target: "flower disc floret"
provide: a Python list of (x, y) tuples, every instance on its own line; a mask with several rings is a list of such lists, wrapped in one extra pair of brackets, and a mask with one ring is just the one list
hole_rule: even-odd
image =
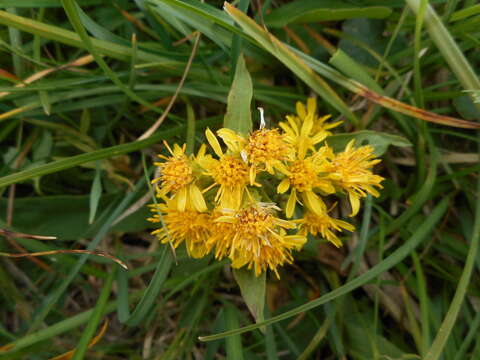
[(216, 166), (211, 169), (211, 175), (216, 183), (222, 186), (229, 187), (243, 186), (247, 185), (248, 181), (248, 167), (242, 160), (237, 158), (233, 156), (223, 156), (218, 162)]
[(315, 181), (317, 177), (317, 173), (314, 168), (312, 162), (304, 160), (298, 160), (290, 164), (292, 165), (288, 168), (289, 172), (288, 177), (291, 185), (299, 191), (307, 191), (311, 190), (315, 185)]
[(215, 221), (221, 223), (231, 224), (229, 229), (222, 234), (216, 234), (216, 243), (225, 250), (219, 255), (226, 255), (228, 250), (228, 257), (231, 259), (233, 268), (239, 268), (245, 266), (249, 269), (253, 268), (257, 276), (269, 269), (275, 272), (278, 278), (278, 272), (277, 267), (287, 263), (291, 263), (293, 259), (291, 253), (292, 250), (301, 248), (307, 240), (304, 235), (287, 235), (285, 229), (296, 228), (293, 222), (280, 219), (275, 217), (272, 212), (273, 208), (268, 205), (255, 204), (234, 212), (227, 212), (227, 215), (219, 216)]
[(176, 249), (181, 243), (185, 242), (188, 255), (194, 258), (201, 258), (210, 252), (211, 248), (207, 242), (210, 235), (209, 224), (210, 226), (210, 216), (206, 213), (201, 213), (195, 210), (189, 209), (182, 211), (177, 210), (177, 206), (173, 200), (167, 204), (154, 204), (150, 206), (154, 215), (147, 220), (154, 223), (163, 223), (165, 226), (152, 232), (162, 243), (170, 243)]
[(272, 167), (276, 161), (280, 161), (287, 160), (291, 151), (291, 147), (284, 140), (285, 135), (279, 133), (279, 129), (270, 129), (262, 128), (262, 129), (255, 131), (249, 136), (244, 150), (250, 163), (257, 166), (265, 164), (267, 171), (272, 172)]

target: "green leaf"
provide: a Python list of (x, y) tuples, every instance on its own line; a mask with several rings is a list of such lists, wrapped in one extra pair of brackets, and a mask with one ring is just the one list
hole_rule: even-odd
[(265, 17), (265, 25), (272, 27), (282, 27), (292, 23), (305, 23), (323, 21), (328, 21), (341, 20), (355, 18), (387, 18), (392, 12), (391, 8), (384, 6), (370, 6), (356, 7), (345, 2), (332, 0), (324, 0), (310, 1), (299, 0), (286, 4), (275, 10)]
[(242, 296), (256, 322), (260, 322), (264, 320), (264, 312), (266, 289), (266, 276), (264, 271), (261, 275), (257, 277), (253, 270), (244, 269), (240, 268), (241, 269), (233, 269), (233, 273), (236, 281), (240, 288)]
[(251, 102), (253, 93), (251, 77), (246, 67), (245, 60), (242, 54), (240, 54), (238, 59), (234, 79), (228, 96), (227, 111), (224, 120), (224, 127), (231, 129), (242, 134), (246, 134), (251, 131), (252, 127), (251, 110)]
[(385, 153), (385, 152), (389, 146), (407, 147), (412, 145), (406, 138), (396, 135), (368, 130), (363, 130), (356, 132), (339, 134), (335, 134), (328, 137), (326, 141), (334, 150), (338, 152), (343, 150), (350, 140), (355, 139), (355, 146), (359, 146), (368, 144), (375, 148), (374, 152), (376, 156), (380, 156)]

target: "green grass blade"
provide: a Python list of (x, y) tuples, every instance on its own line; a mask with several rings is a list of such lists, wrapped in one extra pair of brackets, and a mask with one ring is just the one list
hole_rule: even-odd
[[(108, 158), (128, 153), (142, 149), (152, 145), (163, 139), (171, 137), (186, 129), (185, 124), (168, 130), (160, 131), (154, 134), (147, 139), (114, 146), (102, 149), (56, 161), (25, 170), (0, 178), (0, 188), (12, 184), (20, 182), (44, 175), (53, 173), (80, 165), (85, 163)], [(198, 122), (197, 127), (202, 128), (216, 123), (219, 119), (205, 119)]]
[(286, 312), (271, 318), (261, 323), (249, 325), (245, 327), (214, 335), (200, 337), (200, 341), (210, 341), (254, 330), (262, 326), (266, 326), (291, 317), (303, 312), (310, 310), (335, 299), (348, 293), (370, 281), (383, 272), (388, 270), (403, 260), (414, 249), (419, 245), (432, 230), (436, 224), (440, 221), (448, 207), (449, 201), (449, 197), (445, 197), (433, 210), (423, 224), (417, 228), (417, 229), (407, 242), (382, 261), (360, 276), (340, 287), (317, 299)]
[[(429, 350), (425, 357), (425, 360), (436, 360), (440, 358), (446, 343), (450, 336), (465, 297), (466, 293), (478, 254), (480, 239), (480, 197), (477, 196), (475, 207), (475, 218), (471, 236), (471, 240), (465, 265), (452, 301), (445, 317)], [(478, 177), (477, 194), (480, 194), (480, 177)]]
[[(480, 81), (470, 64), (453, 38), (448, 30), (442, 22), (431, 5), (428, 5), (424, 17), (424, 22), (430, 36), (434, 42), (465, 90), (480, 90)], [(419, 13), (421, 10), (421, 2), (424, 0), (406, 0), (407, 3), (415, 13)], [(480, 105), (477, 106), (480, 110)]]
[(86, 327), (83, 332), (81, 337), (77, 344), (75, 351), (73, 355), (72, 360), (79, 360), (83, 359), (88, 349), (91, 340), (94, 336), (106, 308), (108, 299), (110, 295), (114, 278), (115, 278), (117, 267), (115, 267), (110, 273), (102, 289), (101, 293), (93, 310), (92, 314), (88, 323)]
[(125, 323), (129, 326), (138, 326), (140, 323), (151, 309), (158, 296), (164, 282), (170, 270), (173, 263), (173, 256), (172, 251), (169, 246), (163, 246), (162, 254), (158, 262), (155, 272), (149, 285), (145, 290), (141, 299), (130, 317)]

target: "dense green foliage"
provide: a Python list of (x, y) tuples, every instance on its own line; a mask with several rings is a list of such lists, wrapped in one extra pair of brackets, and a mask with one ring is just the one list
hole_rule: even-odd
[[(480, 117), (480, 82), (475, 74), (480, 68), (480, 7), (475, 0), (395, 1), (348, 0), (234, 1), (238, 11), (222, 11), (222, 1), (172, 0), (101, 1), (97, 0), (0, 0), (0, 229), (35, 235), (56, 236), (57, 240), (44, 240), (2, 231), (0, 243), (0, 359), (49, 359), (76, 348), (74, 359), (363, 359), (479, 359), (480, 294), (478, 246), (480, 239), (479, 156), (477, 130)], [(189, 259), (184, 249), (177, 249), (176, 255), (150, 235), (151, 225), (146, 221), (156, 154), (166, 152), (161, 140), (186, 144), (190, 150), (199, 148), (206, 127), (222, 127), (228, 96), (241, 52), (253, 83), (252, 122), (258, 128), (258, 105), (263, 107), (271, 126), (295, 111), (295, 103), (317, 95), (321, 113), (343, 121), (335, 141), (344, 145), (352, 136), (374, 145), (384, 161), (374, 170), (386, 178), (380, 199), (369, 198), (354, 221), (358, 231), (342, 236), (345, 247), (338, 249), (320, 238), (311, 238), (305, 249), (296, 255), (296, 263), (280, 269), (281, 280), (267, 274), (265, 323), (254, 324), (227, 261)], [(109, 258), (93, 255), (55, 252), (61, 250), (89, 250), (111, 255), (127, 264), (127, 271)], [(10, 258), (8, 254), (53, 251), (53, 256)], [(348, 200), (338, 206), (343, 217), (349, 215)], [(93, 341), (105, 325), (106, 332)]]

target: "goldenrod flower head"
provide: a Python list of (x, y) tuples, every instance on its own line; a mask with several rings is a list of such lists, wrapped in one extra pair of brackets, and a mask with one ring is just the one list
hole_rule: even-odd
[(166, 243), (170, 242), (175, 249), (182, 243), (185, 242), (188, 255), (194, 258), (201, 258), (210, 252), (211, 248), (207, 242), (210, 235), (209, 227), (210, 223), (210, 218), (209, 214), (199, 212), (193, 209), (186, 209), (182, 211), (179, 210), (175, 200), (169, 201), (165, 204), (156, 204), (150, 205), (151, 210), (155, 214), (148, 220), (154, 223), (163, 223), (165, 226), (152, 232), (162, 243)]
[[(299, 102), (296, 107), (297, 115), (289, 115), (279, 128), (266, 129), (262, 108), (260, 128), (245, 136), (225, 127), (214, 133), (208, 128), (205, 133), (207, 141), (213, 151), (207, 154), (207, 145), (203, 143), (196, 156), (185, 154), (186, 146), (174, 145), (172, 149), (165, 143), (171, 156), (160, 156), (163, 161), (155, 164), (159, 166), (160, 176), (152, 182), (157, 183), (156, 194), (161, 204), (150, 205), (154, 214), (148, 221), (164, 225), (153, 232), (162, 243), (170, 242), (175, 248), (184, 243), (190, 256), (198, 258), (213, 252), (216, 259), (229, 257), (233, 268), (246, 267), (253, 270), (257, 276), (270, 269), (278, 276), (278, 267), (293, 262), (292, 251), (302, 249), (308, 234), (320, 235), (336, 246), (342, 246), (338, 234), (344, 230), (354, 231), (353, 225), (330, 216), (326, 205), (336, 193), (343, 192), (347, 194), (352, 208), (352, 216), (359, 212), (361, 198), (369, 194), (377, 196), (383, 178), (372, 173), (371, 168), (381, 160), (375, 159), (372, 146), (354, 147), (354, 141), (350, 142), (343, 152), (337, 154), (328, 145), (329, 130), (341, 123), (327, 123), (328, 116), (318, 117), (316, 99), (309, 99), (306, 105)], [(285, 211), (287, 220), (276, 217), (276, 211)], [(294, 214), (298, 203), (302, 207), (301, 218)], [(276, 201), (282, 204), (283, 210), (272, 204)], [(286, 196), (287, 200), (283, 207), (283, 200)]]
[(244, 150), (247, 156), (248, 162), (256, 166), (264, 166), (265, 170), (271, 174), (273, 173), (273, 167), (281, 161), (291, 159), (292, 147), (284, 141), (285, 135), (281, 134), (278, 129), (270, 129), (262, 128), (251, 133), (247, 140), (247, 143)]
[(381, 161), (380, 159), (375, 159), (374, 149), (371, 145), (362, 146), (358, 148), (354, 148), (355, 140), (351, 140), (347, 145), (344, 151), (334, 156), (332, 163), (334, 169), (330, 177), (334, 180), (337, 186), (347, 192), (351, 204), (352, 210), (351, 217), (358, 213), (360, 206), (360, 198), (365, 197), (368, 193), (378, 198), (379, 194), (375, 187), (383, 188), (381, 183), (385, 178), (373, 174), (370, 169)]
[(335, 189), (330, 178), (328, 171), (332, 168), (325, 153), (325, 147), (319, 151), (308, 157), (294, 161), (286, 167), (280, 169), (286, 176), (280, 183), (277, 188), (277, 193), (284, 193), (291, 187), (290, 195), (286, 207), (286, 214), (288, 218), (293, 216), (295, 204), (301, 200), (297, 197), (297, 192), (301, 193), (305, 205), (313, 212), (319, 214), (323, 213), (326, 209), (323, 201), (315, 192), (316, 189), (326, 195), (334, 193)]
[[(167, 194), (171, 193), (173, 198), (177, 199), (176, 203), (182, 212), (187, 206), (191, 206), (199, 211), (206, 211), (207, 209), (202, 193), (195, 183), (195, 179), (192, 159), (185, 154), (186, 145), (180, 146), (174, 143), (173, 151), (165, 141), (164, 143), (171, 155), (170, 158), (160, 154), (159, 157), (166, 161), (161, 163), (157, 162), (154, 164), (160, 167), (160, 177), (152, 181), (152, 183), (160, 182), (160, 186), (157, 190), (157, 197), (164, 198)], [(199, 154), (204, 153), (205, 147), (200, 148)]]
[(169, 143), (163, 142), (172, 156), (168, 157), (159, 154), (158, 157), (163, 159), (166, 161), (162, 163), (155, 162), (154, 164), (160, 167), (160, 177), (154, 180), (154, 182), (161, 182), (161, 188), (163, 189), (164, 193), (175, 192), (186, 186), (194, 181), (193, 172), (189, 159), (185, 154), (186, 145), (184, 144), (181, 148), (178, 144), (174, 144), (173, 151), (168, 144)]
[(342, 246), (341, 241), (335, 233), (337, 231), (341, 231), (344, 229), (350, 231), (354, 231), (355, 227), (349, 223), (338, 219), (333, 218), (326, 212), (319, 215), (307, 210), (304, 214), (303, 218), (294, 221), (299, 224), (299, 233), (305, 235), (309, 233), (315, 236), (319, 233), (324, 238), (331, 242), (338, 247)]
[(230, 224), (224, 234), (217, 234), (217, 244), (224, 249), (219, 255), (226, 255), (228, 248), (228, 256), (231, 260), (233, 269), (245, 266), (249, 269), (253, 268), (257, 276), (268, 269), (273, 270), (278, 277), (277, 267), (292, 262), (291, 250), (300, 249), (306, 241), (306, 237), (302, 235), (287, 235), (285, 229), (296, 228), (293, 222), (280, 219), (273, 215), (273, 211), (278, 208), (270, 204), (257, 203), (236, 211), (224, 211), (225, 215), (216, 218), (215, 222)]
[(206, 170), (205, 174), (211, 177), (214, 182), (210, 188), (218, 185), (219, 188), (215, 197), (215, 202), (219, 203), (219, 207), (238, 209), (242, 203), (243, 195), (249, 183), (249, 170), (248, 166), (238, 153), (236, 154), (232, 153), (228, 154), (223, 152), (217, 138), (208, 128), (206, 134), (207, 139), (219, 159), (209, 158), (205, 158), (199, 161), (202, 167)]
[(299, 101), (296, 105), (297, 115), (286, 115), (287, 122), (280, 122), (279, 125), (284, 131), (286, 136), (285, 141), (293, 145), (297, 150), (297, 157), (302, 160), (306, 155), (308, 150), (315, 151), (315, 145), (321, 142), (332, 133), (328, 130), (341, 124), (341, 122), (337, 122), (329, 124), (325, 122), (330, 118), (330, 115), (318, 117), (317, 112), (317, 104), (315, 98), (309, 98), (307, 101), (307, 108)]

